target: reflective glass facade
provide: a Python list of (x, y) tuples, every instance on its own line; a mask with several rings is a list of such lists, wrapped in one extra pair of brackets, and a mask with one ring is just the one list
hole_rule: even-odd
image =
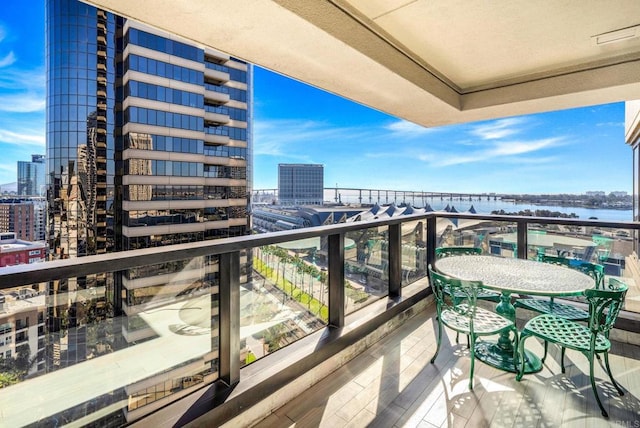
[(115, 45), (106, 41), (115, 40), (115, 17), (73, 0), (49, 1), (47, 9), (47, 134), (47, 175), (49, 211), (49, 235), (50, 249), (54, 258), (76, 257), (114, 251), (113, 222), (114, 189), (115, 67)]
[(17, 166), (17, 191), (19, 196), (45, 196), (46, 192), (45, 175), (45, 170), (46, 168), (44, 155), (32, 155), (32, 162), (22, 161), (18, 161)]
[[(67, 258), (245, 235), (251, 230), (248, 206), (251, 189), (250, 65), (217, 52), (189, 44), (75, 0), (47, 0), (47, 157), (48, 239), (52, 258)], [(188, 302), (206, 297), (208, 351), (190, 363), (187, 377), (185, 368), (170, 370), (100, 397), (110, 403), (125, 403), (123, 408), (106, 417), (108, 426), (134, 420), (154, 410), (159, 400), (217, 378), (217, 331), (214, 327), (217, 314), (218, 261), (215, 256), (176, 263), (166, 263), (130, 271), (59, 280), (48, 284), (46, 371), (52, 371), (92, 359), (100, 355), (126, 350), (158, 338), (157, 330), (148, 326), (147, 310)], [(62, 418), (66, 423), (83, 416), (84, 405)], [(245, 281), (253, 259), (245, 255), (242, 269)]]

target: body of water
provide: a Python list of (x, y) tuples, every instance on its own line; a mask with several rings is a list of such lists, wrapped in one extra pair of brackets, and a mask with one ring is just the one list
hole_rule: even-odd
[[(527, 210), (549, 210), (569, 214), (574, 213), (581, 219), (585, 220), (594, 217), (600, 220), (613, 221), (633, 221), (633, 215), (632, 210), (601, 209), (593, 209), (580, 207), (540, 205), (497, 200), (473, 197), (470, 201), (468, 197), (462, 200), (436, 197), (432, 198), (424, 198), (407, 196), (404, 201), (402, 193), (398, 192), (394, 201), (394, 196), (390, 191), (388, 199), (383, 193), (378, 204), (382, 205), (407, 203), (417, 207), (423, 207), (425, 202), (435, 210), (442, 210), (448, 205), (455, 208), (458, 212), (468, 211), (473, 206), (477, 213), (489, 214), (493, 211), (517, 212)], [(343, 203), (358, 203), (358, 193), (341, 192), (340, 198)], [(334, 191), (325, 191), (325, 201), (333, 201), (335, 197)], [(362, 203), (370, 203), (368, 193), (363, 192)], [(376, 204), (377, 194), (373, 194), (371, 202)]]

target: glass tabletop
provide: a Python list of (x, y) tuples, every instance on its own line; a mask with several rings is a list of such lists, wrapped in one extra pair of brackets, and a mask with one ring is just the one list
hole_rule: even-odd
[(531, 295), (560, 296), (580, 295), (586, 289), (595, 287), (595, 282), (591, 277), (576, 270), (561, 266), (529, 260), (488, 256), (457, 256), (436, 260), (436, 269), (445, 274), (461, 279), (482, 281), (485, 287), (500, 291)]

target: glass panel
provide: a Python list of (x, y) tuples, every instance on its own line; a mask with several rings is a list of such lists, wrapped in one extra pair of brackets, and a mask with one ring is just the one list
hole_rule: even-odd
[(629, 289), (624, 309), (629, 311), (640, 312), (640, 307), (632, 297), (636, 295), (636, 272), (640, 272), (640, 266), (633, 250), (633, 231), (628, 229), (584, 226), (578, 224), (554, 225), (530, 224), (528, 233), (529, 253), (531, 259), (533, 254), (567, 258), (572, 265), (583, 263), (590, 263), (602, 265), (604, 273), (603, 285), (608, 284), (609, 278), (614, 277), (629, 285)]
[[(5, 404), (2, 421), (9, 426), (48, 426), (65, 425), (82, 419), (82, 424), (119, 426), (155, 410), (153, 403), (167, 397), (171, 400), (218, 378), (218, 257), (200, 257), (134, 268), (123, 272), (106, 272), (83, 277), (53, 279), (49, 282), (2, 291), (0, 326), (12, 319), (12, 329), (16, 329), (14, 358), (0, 360), (0, 401)], [(47, 391), (47, 402), (26, 399), (37, 391)]]
[(405, 286), (427, 276), (426, 261), (426, 220), (422, 220), (403, 223), (401, 227), (402, 229), (402, 285)]
[(253, 279), (241, 286), (241, 364), (247, 364), (305, 336), (325, 326), (328, 320), (328, 300), (326, 264), (319, 261), (321, 237), (308, 239), (255, 248), (253, 252)]
[(381, 227), (369, 228), (346, 233), (344, 246), (345, 264), (345, 314), (349, 314), (388, 294), (388, 227), (382, 225)]
[(517, 257), (517, 226), (515, 222), (498, 221), (457, 218), (446, 218), (446, 213), (437, 218), (437, 226), (436, 247), (477, 247), (482, 249), (482, 254), (486, 254), (504, 257)]

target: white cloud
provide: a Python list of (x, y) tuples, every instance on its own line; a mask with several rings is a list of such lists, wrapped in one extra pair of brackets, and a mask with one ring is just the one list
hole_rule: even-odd
[(2, 68), (13, 64), (16, 60), (16, 59), (15, 55), (13, 51), (10, 51), (5, 57), (1, 58), (0, 59), (0, 68)]
[(600, 123), (596, 123), (596, 126), (601, 127), (607, 126), (618, 127), (624, 127), (626, 123), (622, 122), (602, 122)]
[(485, 140), (501, 139), (521, 132), (520, 125), (523, 125), (527, 121), (523, 118), (505, 118), (507, 119), (502, 119), (480, 125), (474, 126), (470, 131), (470, 133)]
[(0, 74), (0, 111), (22, 113), (43, 111), (45, 107), (45, 72), (43, 67), (27, 70), (21, 69), (18, 67), (12, 66), (2, 70)]
[(554, 145), (560, 142), (561, 138), (548, 138), (546, 139), (531, 141), (522, 141), (500, 142), (495, 144), (494, 148), (488, 150), (486, 154), (497, 156), (505, 156), (514, 155), (532, 152)]
[(38, 132), (18, 132), (0, 129), (0, 143), (3, 143), (17, 145), (29, 145), (45, 147), (45, 135), (44, 131)]
[(526, 159), (531, 163), (542, 163), (540, 159), (537, 161), (533, 158), (524, 158), (515, 156), (536, 152), (546, 148), (556, 147), (565, 144), (564, 139), (557, 137), (538, 140), (526, 141), (506, 141), (494, 143), (492, 147), (480, 150), (462, 153), (440, 153), (442, 154), (428, 153), (419, 155), (418, 158), (434, 166), (449, 166), (473, 163), (491, 163), (511, 161), (513, 163), (522, 163)]
[(46, 103), (44, 95), (39, 95), (31, 93), (26, 93), (24, 94), (20, 94), (0, 95), (0, 111), (19, 113), (35, 112), (44, 110)]
[(400, 152), (367, 152), (362, 155), (365, 157), (374, 159), (377, 158), (381, 158), (400, 157), (404, 157), (405, 155), (404, 153)]
[[(259, 120), (254, 123), (254, 154), (261, 155), (268, 155), (295, 158), (307, 157), (303, 153), (305, 144), (316, 144), (320, 142), (334, 142), (338, 140), (345, 142), (354, 140), (360, 141), (370, 135), (373, 131), (360, 128), (353, 128), (332, 126), (322, 122), (302, 120), (280, 119), (276, 120)], [(296, 153), (297, 149), (301, 153)]]
[(432, 133), (439, 128), (429, 128), (419, 125), (413, 123), (405, 120), (400, 120), (384, 126), (384, 130), (385, 129), (392, 132), (398, 136), (408, 138), (425, 135), (426, 134)]
[(559, 156), (546, 156), (544, 157), (523, 157), (511, 158), (512, 162), (518, 165), (537, 165), (548, 166), (552, 164), (556, 163), (561, 160)]
[(40, 91), (44, 92), (46, 84), (46, 75), (44, 67), (39, 67), (31, 69), (24, 69), (17, 67), (11, 67), (10, 69), (4, 70), (0, 74), (0, 89), (30, 91)]
[(0, 171), (10, 172), (15, 174), (16, 172), (16, 165), (15, 163), (11, 164), (0, 163)]

